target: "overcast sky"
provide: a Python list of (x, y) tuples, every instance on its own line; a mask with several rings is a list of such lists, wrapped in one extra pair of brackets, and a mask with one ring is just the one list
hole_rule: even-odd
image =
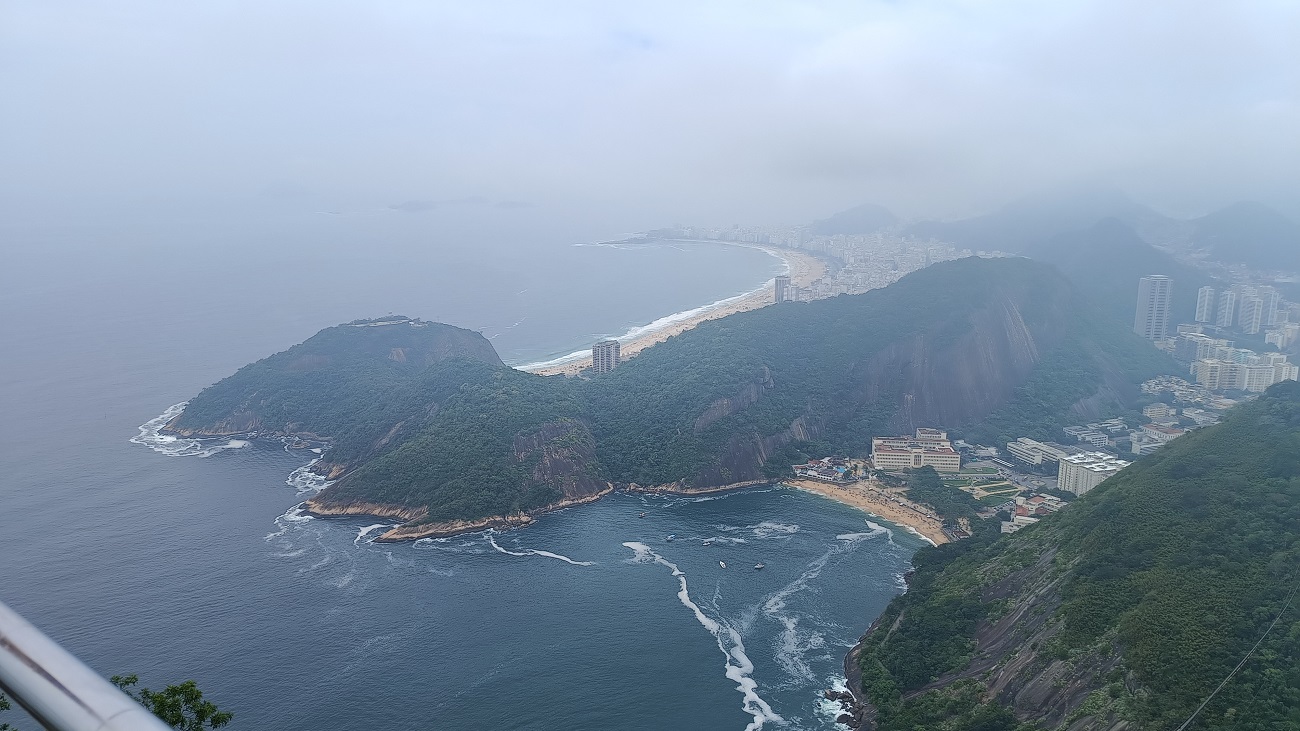
[(325, 206), (343, 211), (405, 203), (412, 212), (466, 201), (594, 216), (633, 228), (675, 221), (798, 223), (868, 200), (913, 216), (975, 213), (1042, 186), (1082, 178), (1108, 180), (1168, 212), (1191, 215), (1245, 197), (1284, 206), (1300, 197), (1300, 5), (1293, 2), (973, 1), (870, 2), (408, 2), (360, 1), (70, 2), (7, 0), (0, 11), (0, 170), (6, 215), (35, 215), (99, 205)]

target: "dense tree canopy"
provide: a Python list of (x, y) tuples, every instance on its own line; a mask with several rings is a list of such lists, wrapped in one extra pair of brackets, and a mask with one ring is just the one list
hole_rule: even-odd
[[(1300, 727), (1300, 605), (1281, 611), (1300, 578), (1300, 383), (1284, 381), (1258, 400), (1234, 409), (1223, 423), (1182, 437), (1109, 480), (1061, 512), (1031, 528), (990, 543), (973, 542), (919, 552), (910, 591), (893, 601), (879, 622), (865, 644), (861, 659), (864, 689), (881, 710), (881, 730), (1004, 728), (974, 725), (980, 704), (934, 716), (933, 709), (964, 697), (956, 685), (915, 695), (919, 689), (968, 665), (977, 649), (976, 630), (1020, 602), (1051, 612), (1052, 638), (1036, 649), (1041, 664), (1063, 659), (1081, 672), (1092, 660), (1118, 663), (1080, 712), (1123, 719), (1138, 729), (1176, 729), (1259, 640), (1261, 646), (1198, 718), (1197, 729), (1260, 730)], [(1013, 598), (991, 598), (991, 587), (1046, 555), (1053, 557), (1044, 580), (1060, 578), (1059, 589), (1046, 596), (1033, 593), (1027, 582)]]

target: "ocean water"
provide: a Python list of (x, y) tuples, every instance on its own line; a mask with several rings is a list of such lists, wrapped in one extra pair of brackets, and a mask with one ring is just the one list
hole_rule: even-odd
[[(919, 539), (837, 504), (790, 489), (744, 491), (697, 498), (614, 495), (595, 504), (547, 515), (526, 529), (401, 544), (374, 544), (381, 520), (313, 520), (296, 507), (318, 486), (300, 470), (313, 456), (264, 442), (165, 443), (151, 437), (150, 420), (231, 371), (338, 322), (392, 311), (481, 329), (511, 363), (548, 359), (665, 316), (749, 290), (780, 270), (780, 263), (762, 252), (734, 247), (594, 247), (559, 239), (521, 245), (512, 240), (481, 241), (463, 250), (421, 249), (409, 230), (393, 245), (348, 246), (350, 232), (326, 231), (319, 240), (210, 242), (201, 247), (72, 247), (39, 242), (12, 252), (0, 285), (0, 597), (104, 674), (136, 672), (149, 687), (193, 677), (221, 707), (237, 713), (232, 729), (624, 728), (629, 729), (832, 728), (834, 712), (819, 696), (839, 678), (842, 654), (896, 592)], [(16, 712), (10, 721), (35, 727)]]

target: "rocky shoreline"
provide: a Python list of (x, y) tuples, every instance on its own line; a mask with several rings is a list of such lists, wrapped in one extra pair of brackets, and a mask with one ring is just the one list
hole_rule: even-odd
[(593, 502), (613, 492), (615, 488), (611, 485), (605, 489), (591, 495), (560, 501), (537, 510), (501, 516), (492, 516), (471, 520), (459, 520), (411, 524), (427, 516), (429, 510), (425, 507), (415, 509), (402, 506), (363, 502), (357, 502), (340, 505), (320, 502), (317, 497), (305, 501), (305, 512), (316, 517), (357, 517), (398, 518), (407, 522), (388, 530), (376, 538), (374, 542), (389, 543), (419, 540), (425, 538), (441, 538), (493, 528), (505, 529), (521, 527), (531, 524), (539, 515)]

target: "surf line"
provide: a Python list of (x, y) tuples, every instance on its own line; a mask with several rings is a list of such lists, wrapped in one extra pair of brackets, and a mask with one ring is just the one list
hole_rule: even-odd
[(526, 549), (521, 552), (511, 551), (500, 546), (494, 539), (494, 531), (489, 529), (486, 533), (489, 542), (492, 547), (499, 552), (509, 555), (520, 557), (534, 555), (559, 560), (577, 566), (592, 566), (595, 562), (587, 561), (576, 561), (566, 556), (542, 550), (534, 549)]
[(726, 677), (737, 683), (737, 690), (743, 694), (742, 710), (754, 717), (744, 731), (758, 731), (768, 722), (780, 723), (784, 721), (757, 692), (757, 684), (750, 675), (754, 669), (753, 663), (747, 656), (740, 635), (733, 628), (707, 616), (690, 597), (684, 572), (643, 543), (625, 541), (622, 545), (634, 551), (633, 560), (637, 562), (651, 562), (668, 567), (679, 581), (680, 588), (677, 594), (680, 602), (693, 612), (697, 621), (711, 633), (726, 658)]

